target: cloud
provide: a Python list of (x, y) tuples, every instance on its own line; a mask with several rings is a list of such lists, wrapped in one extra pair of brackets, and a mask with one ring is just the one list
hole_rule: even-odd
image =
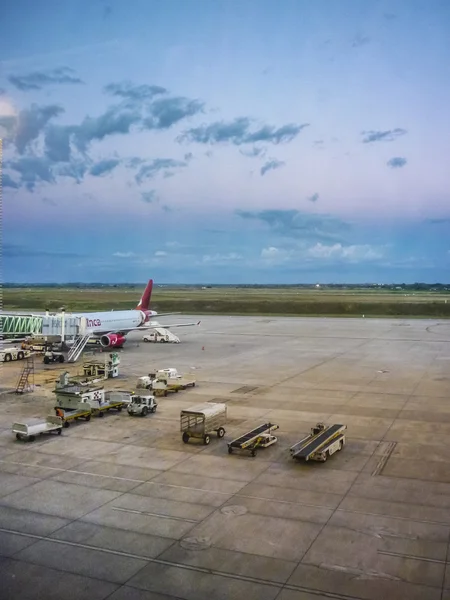
[(149, 108), (149, 116), (143, 120), (143, 129), (168, 129), (173, 125), (184, 119), (195, 115), (203, 111), (204, 104), (198, 100), (193, 100), (183, 97), (175, 97), (169, 98), (159, 99), (153, 102)]
[(116, 134), (126, 134), (130, 133), (132, 126), (140, 123), (142, 121), (140, 111), (136, 108), (129, 108), (117, 106), (112, 106), (104, 113), (98, 117), (94, 117), (86, 116), (80, 125), (76, 126), (70, 128), (70, 133), (74, 133), (74, 141), (79, 151), (85, 152), (91, 142), (95, 140), (100, 141), (109, 136)]
[(426, 223), (434, 225), (449, 224), (450, 224), (450, 217), (446, 218), (434, 218), (426, 219)]
[(46, 128), (45, 137), (45, 155), (51, 160), (55, 162), (66, 162), (70, 161), (71, 155), (70, 135), (77, 129), (69, 126), (61, 126), (52, 124)]
[(167, 256), (167, 252), (159, 250), (157, 251), (156, 251), (154, 255), (157, 257), (163, 257)]
[(345, 246), (339, 243), (328, 245), (318, 243), (307, 250), (307, 255), (314, 258), (323, 259), (334, 259), (343, 260), (349, 262), (359, 262), (379, 259), (383, 257), (383, 253), (380, 248), (376, 248), (370, 245), (351, 245)]
[(57, 206), (57, 202), (54, 199), (46, 197), (44, 197), (40, 200), (45, 204), (46, 204), (50, 206)]
[(272, 265), (286, 263), (290, 261), (297, 263), (302, 262), (306, 264), (311, 262), (332, 263), (356, 263), (380, 260), (384, 255), (383, 249), (369, 245), (344, 245), (340, 243), (329, 245), (323, 244), (319, 242), (312, 246), (308, 247), (304, 245), (291, 248), (281, 248), (273, 246), (261, 249), (261, 257), (265, 263)]
[(319, 197), (319, 195), (317, 192), (307, 198), (307, 200), (314, 203), (318, 201)]
[(131, 252), (132, 251), (124, 252), (118, 251), (113, 254), (113, 257), (122, 258), (131, 258), (135, 256), (135, 253)]
[(84, 256), (81, 254), (70, 252), (60, 252), (57, 250), (41, 250), (35, 246), (27, 247), (22, 245), (10, 244), (6, 243), (3, 244), (2, 253), (4, 257), (11, 258), (36, 257), (65, 258), (74, 258)]
[(249, 157), (256, 157), (261, 156), (262, 158), (266, 154), (266, 150), (262, 148), (259, 148), (255, 147), (250, 150), (245, 150), (241, 149), (239, 152), (243, 155)]
[(355, 48), (360, 47), (369, 43), (370, 43), (370, 38), (366, 36), (360, 35), (362, 34), (358, 34), (353, 38), (351, 46)]
[(396, 128), (392, 130), (382, 131), (364, 131), (360, 133), (365, 137), (361, 140), (365, 143), (369, 143), (377, 141), (393, 141), (399, 137), (406, 134), (408, 132), (404, 129), (400, 128)]
[(40, 181), (51, 183), (55, 183), (55, 178), (52, 172), (50, 163), (47, 158), (34, 157), (24, 157), (9, 162), (7, 166), (21, 174), (20, 184), (25, 186), (30, 191), (34, 191), (36, 183)]
[(111, 172), (116, 167), (122, 162), (118, 159), (106, 159), (97, 163), (91, 167), (89, 173), (94, 176), (102, 176), (107, 174)]
[(230, 122), (216, 122), (211, 124), (189, 129), (177, 138), (180, 141), (188, 141), (206, 144), (223, 143), (231, 143), (235, 145), (262, 142), (269, 142), (275, 144), (290, 142), (299, 134), (301, 130), (310, 124), (295, 125), (297, 124), (287, 124), (281, 127), (277, 128), (267, 125), (253, 131), (250, 131), (252, 121), (246, 117), (239, 117)]
[(261, 167), (260, 172), (261, 176), (264, 176), (267, 172), (271, 170), (275, 170), (280, 168), (286, 164), (285, 162), (274, 159), (268, 161)]
[(211, 255), (204, 255), (202, 258), (202, 263), (213, 264), (221, 264), (233, 262), (237, 261), (242, 260), (242, 256), (240, 254), (233, 252), (226, 254), (221, 254), (219, 253)]
[(0, 125), (3, 125), (8, 132), (14, 134), (14, 143), (19, 154), (24, 154), (31, 142), (37, 140), (39, 136), (51, 119), (56, 118), (65, 112), (61, 106), (55, 105), (38, 106), (37, 104), (32, 104), (30, 108), (21, 110), (17, 116), (0, 117)]
[(135, 85), (128, 81), (120, 83), (110, 83), (103, 88), (105, 92), (111, 95), (136, 102), (140, 102), (146, 100), (151, 99), (155, 96), (167, 93), (168, 89), (155, 85)]
[(394, 157), (389, 160), (386, 162), (387, 166), (388, 166), (392, 168), (400, 168), (406, 165), (407, 163), (407, 159), (402, 157)]
[(159, 199), (155, 190), (150, 190), (152, 191), (141, 192), (141, 197), (144, 202), (149, 203), (157, 202), (160, 200)]
[(11, 178), (7, 173), (3, 173), (1, 183), (4, 188), (9, 187), (15, 189), (19, 189), (20, 185)]
[(74, 71), (73, 69), (66, 67), (59, 67), (52, 70), (34, 72), (24, 75), (12, 75), (8, 77), (8, 80), (18, 89), (22, 91), (41, 90), (44, 86), (54, 84), (80, 84), (84, 83), (81, 79), (73, 75)]
[(344, 232), (350, 229), (349, 224), (337, 218), (324, 214), (301, 212), (297, 210), (287, 210), (271, 209), (273, 210), (253, 211), (247, 211), (237, 210), (236, 214), (244, 219), (260, 221), (269, 227), (271, 231), (285, 237), (301, 238), (305, 239), (310, 238), (328, 240), (339, 240)]
[(171, 172), (167, 169), (186, 167), (188, 163), (181, 161), (172, 159), (164, 158), (158, 158), (160, 159), (155, 159), (148, 164), (141, 167), (135, 177), (136, 182), (140, 185), (143, 181), (147, 179), (151, 179), (157, 175), (161, 171), (165, 171), (165, 175)]

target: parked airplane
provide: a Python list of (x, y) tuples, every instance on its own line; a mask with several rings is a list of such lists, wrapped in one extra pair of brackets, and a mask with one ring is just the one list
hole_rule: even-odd
[[(153, 279), (149, 281), (140, 300), (135, 309), (118, 311), (82, 313), (73, 313), (73, 316), (81, 318), (82, 330), (84, 329), (85, 335), (89, 335), (93, 338), (99, 339), (101, 345), (106, 348), (109, 347), (121, 348), (125, 342), (127, 334), (132, 331), (150, 329), (157, 327), (168, 329), (175, 327), (199, 325), (200, 321), (192, 323), (184, 323), (167, 325), (163, 325), (155, 321), (150, 321), (153, 316), (163, 316), (163, 315), (149, 309), (153, 283)], [(174, 313), (163, 313), (166, 315)]]

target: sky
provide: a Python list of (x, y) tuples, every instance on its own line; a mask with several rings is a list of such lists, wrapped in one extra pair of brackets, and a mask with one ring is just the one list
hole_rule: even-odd
[(450, 282), (450, 3), (446, 0), (143, 0), (118, 1), (90, 0), (15, 0), (2, 19), (0, 42), (0, 136), (3, 141), (2, 281), (20, 283), (82, 282), (141, 283), (152, 277), (156, 283), (399, 283)]

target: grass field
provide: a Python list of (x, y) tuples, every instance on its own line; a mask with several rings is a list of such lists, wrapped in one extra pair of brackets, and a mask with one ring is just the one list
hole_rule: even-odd
[[(238, 288), (228, 287), (202, 289), (198, 288), (154, 287), (151, 308), (160, 312), (179, 312), (187, 314), (274, 315), (323, 316), (344, 316), (411, 317), (450, 317), (450, 293), (422, 291), (411, 292), (402, 290), (352, 289), (262, 288)], [(68, 311), (85, 311), (130, 309), (135, 307), (143, 290), (138, 287), (96, 288), (31, 288), (4, 288), (3, 293), (3, 310), (40, 310), (58, 311), (63, 307)]]

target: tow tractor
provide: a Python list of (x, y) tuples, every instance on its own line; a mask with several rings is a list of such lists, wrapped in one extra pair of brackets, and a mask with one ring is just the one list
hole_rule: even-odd
[(154, 413), (156, 412), (157, 404), (153, 395), (131, 395), (131, 401), (127, 408), (127, 411), (130, 416), (137, 415), (146, 416), (149, 412)]
[(249, 450), (252, 457), (256, 456), (256, 448), (265, 448), (277, 442), (278, 438), (270, 433), (280, 427), (269, 422), (262, 425), (250, 431), (228, 443), (228, 453), (232, 454), (233, 450)]
[(311, 428), (311, 433), (290, 448), (291, 456), (295, 459), (303, 459), (304, 461), (313, 460), (321, 462), (325, 462), (327, 458), (336, 452), (342, 450), (345, 444), (345, 431), (348, 426), (341, 424), (337, 424), (326, 426), (320, 422), (316, 426)]
[(4, 349), (0, 351), (0, 362), (9, 362), (15, 360), (22, 360), (31, 356), (31, 351), (27, 350), (20, 349), (16, 347), (10, 347)]

